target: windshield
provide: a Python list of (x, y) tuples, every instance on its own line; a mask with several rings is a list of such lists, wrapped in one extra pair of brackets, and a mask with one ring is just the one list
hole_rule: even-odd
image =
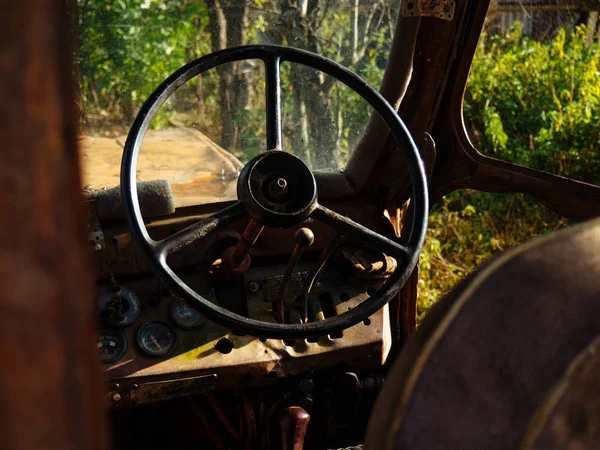
[[(352, 69), (374, 87), (378, 87), (384, 72), (400, 5), (400, 0), (363, 0), (355, 2), (242, 0), (237, 1), (121, 0), (94, 1), (78, 0), (80, 48), (78, 63), (81, 84), (82, 144), (84, 182), (91, 190), (118, 186), (121, 154), (127, 132), (141, 104), (161, 81), (185, 63), (219, 49), (249, 44), (276, 44), (303, 48), (326, 56)], [(248, 60), (223, 66), (192, 79), (175, 93), (159, 110), (143, 143), (138, 165), (138, 181), (164, 179), (169, 181), (178, 206), (235, 199), (236, 174), (248, 160), (266, 149), (264, 68), (261, 61)], [(368, 119), (370, 107), (351, 90), (321, 73), (295, 64), (282, 63), (282, 128), (284, 149), (299, 156), (314, 170), (335, 171), (343, 169)]]
[(559, 175), (600, 185), (600, 161), (598, 127), (600, 104), (600, 55), (597, 37), (597, 12), (590, 12), (570, 0), (552, 9), (535, 8), (531, 2), (500, 2), (488, 12), (486, 27), (480, 39), (465, 96), (465, 120), (470, 139), (478, 150), (489, 156)]

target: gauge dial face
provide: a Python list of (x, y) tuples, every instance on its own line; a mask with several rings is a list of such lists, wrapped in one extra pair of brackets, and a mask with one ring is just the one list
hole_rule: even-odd
[(126, 341), (125, 336), (121, 332), (114, 330), (103, 330), (99, 333), (97, 347), (98, 354), (102, 363), (110, 363), (116, 361), (122, 357), (126, 350)]
[(150, 321), (142, 325), (138, 331), (137, 336), (137, 343), (142, 351), (149, 356), (158, 357), (166, 356), (172, 352), (176, 343), (176, 337), (175, 333), (166, 323), (158, 321)]
[(124, 327), (132, 323), (139, 317), (140, 311), (139, 299), (135, 293), (121, 286), (115, 286), (108, 288), (101, 292), (98, 298), (97, 308), (103, 321), (110, 326)]
[(206, 320), (204, 316), (197, 313), (183, 303), (178, 300), (174, 300), (170, 307), (170, 314), (173, 321), (178, 327), (188, 330), (191, 329), (198, 328), (204, 324)]

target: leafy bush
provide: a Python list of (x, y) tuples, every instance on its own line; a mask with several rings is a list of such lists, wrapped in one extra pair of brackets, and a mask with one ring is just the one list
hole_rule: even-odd
[[(201, 52), (207, 52), (208, 46), (199, 33), (208, 23), (205, 5), (200, 2), (181, 2), (177, 0), (163, 0), (159, 2), (154, 0), (131, 2), (123, 0), (107, 0), (100, 2), (79, 0), (78, 30), (81, 37), (78, 61), (84, 127), (95, 131), (102, 130), (107, 134), (123, 133), (131, 123), (140, 105), (163, 79)], [(168, 119), (171, 111), (165, 110), (157, 117), (156, 127)]]
[[(560, 175), (600, 184), (600, 51), (598, 43), (585, 45), (586, 27), (579, 27), (569, 36), (563, 29), (552, 41), (538, 42), (521, 36), (521, 25), (516, 22), (508, 34), (490, 37), (484, 33), (480, 40), (469, 78), (464, 107), (465, 121), (474, 146), (484, 154)], [(428, 236), (420, 264), (419, 317), (423, 316), (437, 299), (465, 275), (490, 256), (537, 235), (553, 231), (567, 224), (565, 220), (525, 196), (518, 194), (503, 195), (478, 192), (455, 192), (448, 196), (431, 212)]]
[(586, 28), (580, 25), (569, 37), (563, 29), (552, 41), (537, 42), (520, 35), (521, 25), (517, 22), (508, 34), (490, 37), (483, 33), (480, 40), (469, 80), (464, 109), (468, 129), (476, 148), (489, 155), (560, 175), (598, 184), (600, 180), (600, 126), (600, 53), (598, 43), (586, 45)]
[(466, 275), (492, 256), (532, 237), (554, 231), (566, 225), (567, 221), (551, 211), (521, 194), (493, 194), (474, 191), (462, 191), (446, 196), (441, 203), (435, 206), (430, 216), (429, 228), (419, 267), (420, 271), (418, 305), (419, 318), (423, 317), (438, 299)]

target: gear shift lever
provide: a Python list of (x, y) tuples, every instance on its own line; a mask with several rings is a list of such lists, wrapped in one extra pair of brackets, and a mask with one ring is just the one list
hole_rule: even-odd
[(295, 234), (296, 245), (295, 246), (284, 275), (275, 308), (275, 315), (279, 323), (284, 323), (284, 300), (288, 287), (290, 281), (295, 268), (296, 267), (304, 249), (312, 245), (314, 241), (314, 233), (308, 228), (299, 228)]
[(308, 425), (310, 420), (310, 416), (303, 408), (296, 406), (290, 406), (292, 407), (285, 408), (279, 417), (279, 421), (282, 443), (281, 450), (302, 450)]

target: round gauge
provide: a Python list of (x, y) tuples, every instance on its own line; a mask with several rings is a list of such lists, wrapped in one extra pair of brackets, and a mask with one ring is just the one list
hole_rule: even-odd
[(176, 325), (181, 328), (186, 330), (198, 328), (204, 324), (206, 320), (204, 316), (196, 312), (180, 301), (175, 299), (171, 304), (170, 311), (171, 318)]
[(102, 319), (106, 324), (119, 327), (123, 327), (128, 325), (135, 321), (139, 316), (140, 310), (140, 304), (137, 295), (133, 292), (120, 286), (111, 286), (99, 294), (97, 307)]
[(142, 351), (148, 355), (148, 356), (159, 357), (165, 356), (172, 352), (176, 343), (176, 337), (175, 333), (168, 325), (163, 322), (157, 321), (151, 321), (143, 324), (138, 331), (137, 336), (137, 342)]
[(126, 340), (124, 335), (120, 331), (114, 330), (102, 330), (98, 336), (97, 348), (98, 354), (102, 363), (111, 363), (116, 361), (122, 357), (126, 350)]

